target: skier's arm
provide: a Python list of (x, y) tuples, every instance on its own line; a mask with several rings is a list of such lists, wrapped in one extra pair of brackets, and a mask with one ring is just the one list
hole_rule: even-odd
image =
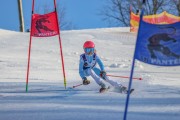
[(96, 56), (96, 60), (102, 72), (103, 70), (104, 72), (104, 66), (101, 60), (98, 56)]
[(82, 79), (85, 77), (84, 70), (83, 71), (84, 62), (82, 58), (80, 56), (79, 67), (79, 74)]
[(106, 73), (104, 69), (104, 66), (100, 58), (97, 56), (96, 59), (97, 62), (100, 67), (101, 71), (100, 70), (100, 75), (103, 79), (107, 79)]

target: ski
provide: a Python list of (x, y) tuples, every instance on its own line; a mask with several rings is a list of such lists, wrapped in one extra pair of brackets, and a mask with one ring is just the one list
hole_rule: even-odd
[[(130, 91), (130, 95), (134, 90), (136, 89), (131, 89)], [(128, 90), (127, 93), (125, 94), (128, 94)]]

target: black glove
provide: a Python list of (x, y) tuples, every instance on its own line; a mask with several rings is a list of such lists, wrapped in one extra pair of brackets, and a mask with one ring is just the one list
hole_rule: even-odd
[(106, 72), (105, 71), (101, 71), (100, 74), (100, 75), (104, 80), (106, 76)]
[(87, 85), (90, 84), (90, 81), (86, 79), (88, 78), (84, 77), (83, 80), (83, 85)]

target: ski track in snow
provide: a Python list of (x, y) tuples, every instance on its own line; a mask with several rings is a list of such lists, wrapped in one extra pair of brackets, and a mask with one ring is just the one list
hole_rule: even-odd
[[(90, 77), (91, 84), (87, 86), (81, 86), (74, 89), (70, 88), (74, 85), (80, 84), (82, 82), (78, 73), (78, 69), (79, 55), (83, 52), (82, 45), (86, 40), (91, 39), (95, 42), (97, 53), (104, 62), (106, 71), (111, 75), (129, 76), (130, 73), (136, 35), (136, 34), (128, 32), (129, 28), (113, 28), (111, 29), (77, 30), (71, 31), (65, 31), (61, 32), (65, 65), (67, 80), (67, 90), (64, 89), (63, 79), (59, 49), (59, 45), (57, 37), (45, 38), (33, 38), (31, 56), (31, 64), (29, 82), (29, 90), (27, 94), (25, 91), (25, 87), (27, 63), (27, 58), (29, 39), (29, 33), (21, 33), (4, 30), (0, 30), (0, 110), (0, 120), (38, 120), (36, 119), (43, 120), (95, 120), (99, 119), (108, 120), (116, 120), (123, 119), (126, 95), (113, 92), (113, 89), (103, 94), (98, 93), (99, 87)], [(163, 67), (151, 66), (138, 61), (136, 61), (134, 77), (142, 77), (143, 81), (135, 80), (134, 79), (132, 87), (136, 89), (131, 96), (129, 107), (128, 120), (165, 120), (169, 119), (174, 120), (179, 120), (180, 116), (180, 82), (179, 67)], [(111, 78), (118, 81), (119, 81), (124, 85), (128, 86), (128, 79), (122, 78)]]

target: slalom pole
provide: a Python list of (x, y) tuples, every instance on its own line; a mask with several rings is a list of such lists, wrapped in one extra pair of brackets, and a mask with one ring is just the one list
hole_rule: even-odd
[(125, 111), (124, 112), (124, 116), (123, 120), (126, 120), (128, 109), (129, 100), (130, 96), (130, 92), (132, 83), (132, 79), (134, 70), (135, 58), (135, 56), (133, 59), (131, 71), (130, 77), (129, 81), (128, 92), (126, 100)]
[[(132, 80), (134, 71), (135, 59), (136, 50), (137, 48), (136, 49), (137, 45), (138, 41), (137, 43), (139, 37), (139, 33), (141, 26), (141, 22), (143, 18), (143, 14), (144, 10), (142, 9), (140, 17), (140, 20), (138, 32), (136, 43), (135, 50), (134, 49), (134, 54), (132, 64), (131, 70), (129, 83), (128, 90), (128, 94), (127, 95), (125, 108), (123, 120), (126, 120), (127, 116), (129, 102), (130, 96), (130, 92), (132, 84)], [(145, 0), (142, 1), (144, 2)]]
[(32, 41), (32, 37), (30, 36), (29, 48), (28, 55), (28, 61), (27, 70), (26, 83), (26, 92), (28, 92), (28, 87), (29, 75), (30, 61), (31, 47)]
[[(107, 76), (114, 77), (125, 78), (129, 78), (131, 77), (125, 76), (119, 76), (107, 74)], [(136, 77), (133, 78), (131, 79), (142, 80), (142, 78), (134, 78)]]
[(59, 27), (58, 18), (56, 7), (56, 0), (54, 0), (54, 5), (56, 14), (56, 18), (58, 29), (59, 34), (58, 35), (60, 47), (60, 51), (62, 64), (63, 73), (64, 81), (64, 86), (66, 90), (66, 83), (67, 85), (66, 80), (66, 78), (64, 65), (64, 61), (62, 48), (62, 44), (60, 35), (60, 31)]
[(73, 88), (79, 87), (80, 86), (84, 84), (77, 84), (79, 85), (74, 85)]
[(28, 61), (27, 70), (26, 83), (26, 92), (28, 92), (28, 86), (29, 76), (30, 62), (31, 49), (32, 43), (32, 31), (31, 33), (32, 29), (32, 19), (34, 11), (34, 0), (33, 1), (32, 6), (32, 10), (31, 21), (31, 25), (30, 38), (29, 44), (28, 57)]

